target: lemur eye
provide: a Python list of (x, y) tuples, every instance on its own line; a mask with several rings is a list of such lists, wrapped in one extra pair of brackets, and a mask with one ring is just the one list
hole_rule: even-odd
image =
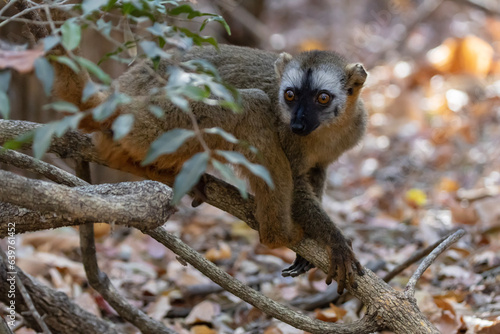
[(288, 89), (284, 92), (284, 96), (287, 101), (293, 101), (295, 97), (295, 95), (293, 91), (294, 90)]
[(326, 104), (330, 101), (331, 97), (329, 94), (326, 93), (322, 93), (318, 95), (317, 100), (320, 104)]

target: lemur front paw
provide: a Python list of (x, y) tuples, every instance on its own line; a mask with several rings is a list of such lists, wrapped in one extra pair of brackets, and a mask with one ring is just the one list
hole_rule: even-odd
[(286, 277), (290, 276), (292, 277), (296, 277), (306, 272), (315, 267), (314, 265), (304, 258), (298, 254), (296, 254), (296, 258), (292, 264), (291, 266), (282, 270), (282, 276)]
[(358, 275), (364, 275), (364, 271), (363, 268), (357, 259), (352, 249), (350, 241), (344, 239), (344, 242), (340, 242), (334, 243), (334, 246), (328, 246), (330, 265), (326, 280), (326, 284), (330, 284), (334, 279), (338, 284), (337, 293), (342, 294), (345, 288), (347, 280), (349, 280), (349, 285), (356, 289), (356, 285), (354, 281), (354, 274), (355, 270)]

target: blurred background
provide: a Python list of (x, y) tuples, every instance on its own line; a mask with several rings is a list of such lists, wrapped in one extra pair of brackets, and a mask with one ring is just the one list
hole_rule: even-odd
[[(496, 1), (464, 0), (388, 0), (384, 1), (312, 0), (198, 1), (193, 5), (200, 11), (221, 13), (232, 28), (231, 37), (213, 24), (207, 32), (220, 42), (293, 53), (311, 49), (334, 50), (344, 54), (350, 61), (364, 63), (370, 75), (362, 95), (370, 115), (368, 132), (361, 144), (330, 166), (323, 205), (332, 218), (353, 240), (353, 247), (360, 260), (382, 276), (417, 251), (457, 228), (465, 228), (468, 234), (437, 260), (419, 281), (417, 295), (421, 309), (445, 333), (500, 333), (500, 3)], [(118, 229), (111, 233), (107, 224), (99, 232), (101, 264), (121, 291), (156, 318), (168, 317), (171, 323), (192, 326), (184, 332), (198, 333), (193, 328), (205, 326), (209, 333), (302, 333), (263, 315), (238, 299), (213, 287), (206, 278), (191, 268), (180, 265), (172, 253), (136, 231)], [(257, 234), (233, 217), (207, 205), (192, 210), (187, 199), (166, 227), (179, 235), (190, 245), (236, 277), (248, 281), (275, 300), (308, 310), (312, 316), (329, 321), (350, 321), (359, 317), (357, 301), (339, 298), (325, 285), (323, 272), (314, 271), (297, 279), (281, 278), (280, 271), (295, 255), (288, 249), (270, 250), (259, 244)], [(96, 294), (81, 284), (85, 279), (79, 263), (77, 232), (70, 228), (21, 236), (24, 252), (18, 261), (22, 268), (46, 283), (67, 293), (95, 313), (112, 318), (115, 314)], [(39, 109), (46, 100), (35, 76), (16, 75), (10, 93), (13, 111), (12, 118), (43, 122), (53, 119), (54, 115)], [(110, 47), (96, 35), (86, 34), (82, 49), (85, 56), (96, 62)], [(128, 174), (94, 167), (94, 183), (115, 182), (132, 179)], [(10, 24), (0, 29), (0, 37), (15, 42), (22, 41), (22, 26)], [(115, 78), (126, 70), (126, 65), (105, 61), (102, 67)], [(415, 264), (391, 281), (394, 287), (403, 287), (415, 269)], [(47, 160), (69, 171), (67, 162), (48, 156)], [(188, 27), (196, 29), (196, 23), (187, 23)]]

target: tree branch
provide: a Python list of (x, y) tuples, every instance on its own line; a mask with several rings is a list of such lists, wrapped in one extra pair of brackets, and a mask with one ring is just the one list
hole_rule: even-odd
[[(69, 300), (65, 294), (42, 285), (32, 280), (17, 267), (16, 274), (23, 283), (26, 288), (28, 293), (32, 298), (34, 306), (40, 313), (44, 315), (44, 321), (49, 327), (53, 334), (64, 334), (69, 333), (82, 334), (95, 333), (118, 334), (118, 332), (113, 325), (103, 320), (84, 310)], [(7, 305), (10, 305), (9, 293), (10, 285), (8, 281), (7, 267), (4, 261), (0, 261), (0, 301)], [(29, 313), (29, 309), (24, 300), (18, 291), (16, 291), (15, 302), (16, 312), (21, 313), (25, 313), (24, 318), (31, 328), (38, 328), (37, 323)]]
[[(361, 320), (348, 324), (334, 324), (312, 319), (305, 315), (292, 310), (257, 292), (253, 289), (237, 280), (216, 266), (184, 243), (178, 238), (171, 234), (161, 227), (151, 230), (141, 230), (145, 233), (164, 245), (196, 268), (213, 281), (221, 286), (226, 290), (273, 317), (289, 324), (295, 327), (313, 333), (322, 333), (355, 334), (371, 333), (379, 328), (373, 314), (366, 316)], [(368, 274), (376, 277), (372, 272)]]
[[(51, 334), (51, 332), (46, 323), (45, 323), (34, 305), (32, 300), (27, 290), (19, 276), (15, 275), (16, 288), (18, 288), (21, 295), (22, 295), (24, 302), (28, 309), (31, 316), (42, 330), (44, 334)], [(0, 254), (5, 264), (9, 261), (6, 253), (0, 248)], [(17, 271), (21, 270), (16, 266), (10, 266), (15, 268), (16, 272)]]
[[(82, 260), (89, 284), (112, 306), (123, 319), (133, 324), (144, 333), (177, 334), (158, 321), (146, 315), (145, 313), (129, 304), (120, 294), (112, 284), (107, 275), (99, 269), (96, 256), (96, 251), (94, 235), (94, 225), (88, 223), (80, 226), (79, 232), (80, 236), (80, 247), (82, 254)], [(89, 162), (77, 161), (76, 172), (77, 176), (81, 178), (81, 181), (87, 184), (91, 182)]]
[(66, 219), (84, 222), (106, 222), (110, 223), (119, 222), (124, 225), (131, 226), (141, 226), (148, 225), (152, 228), (158, 226), (163, 225), (175, 210), (170, 204), (171, 198), (171, 189), (164, 185), (153, 181), (144, 181), (137, 183), (129, 183), (128, 187), (129, 192), (122, 195), (108, 194), (110, 186), (108, 185), (94, 187), (70, 188), (66, 186), (53, 184), (45, 181), (31, 179), (20, 176), (11, 172), (0, 170), (0, 201), (17, 205), (34, 211), (45, 212), (52, 212), (56, 215), (60, 214), (65, 215)]
[[(222, 287), (270, 315), (300, 328), (315, 333), (333, 332), (342, 333), (360, 333), (371, 332), (377, 329), (387, 329), (400, 333), (438, 333), (435, 327), (423, 316), (412, 299), (394, 290), (369, 270), (362, 276), (355, 275), (355, 281), (357, 288), (348, 287), (349, 291), (367, 306), (367, 316), (354, 324), (347, 325), (341, 324), (333, 325), (310, 319), (306, 316), (293, 311), (265, 297), (234, 279), (202, 257), (179, 240), (158, 227), (148, 230), (148, 226), (139, 224), (137, 227), (174, 251)], [(207, 202), (244, 220), (255, 230), (258, 226), (253, 214), (255, 207), (253, 198), (244, 202), (236, 188), (209, 175), (205, 175)], [(63, 153), (65, 157), (71, 156), (77, 158), (103, 164), (92, 146), (89, 137), (74, 131), (62, 137), (54, 139), (50, 151)], [(291, 248), (323, 270), (327, 270), (328, 257), (325, 251), (312, 239), (305, 239)], [(33, 123), (6, 121), (0, 120), (0, 143), (38, 125)], [(89, 196), (92, 200), (91, 191), (95, 192), (98, 187), (83, 187), (75, 189), (71, 189), (61, 186), (57, 186), (73, 191), (77, 191), (82, 196)], [(162, 179), (161, 171), (154, 171), (148, 170), (146, 174), (154, 179)], [(4, 128), (9, 129), (10, 138), (5, 136)], [(23, 130), (15, 130), (13, 122), (20, 126)], [(70, 151), (69, 147), (76, 147), (76, 151)], [(105, 185), (104, 187), (114, 188), (115, 186)], [(110, 221), (120, 222), (115, 218)], [(67, 144), (70, 140), (74, 144)]]
[(462, 228), (450, 235), (441, 244), (430, 253), (419, 266), (415, 273), (411, 277), (405, 288), (405, 295), (409, 297), (413, 297), (415, 293), (415, 286), (418, 280), (429, 266), (433, 263), (438, 256), (450, 246), (466, 234)]

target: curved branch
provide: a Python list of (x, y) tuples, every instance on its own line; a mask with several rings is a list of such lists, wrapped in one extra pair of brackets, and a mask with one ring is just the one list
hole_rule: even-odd
[[(380, 328), (377, 323), (373, 314), (366, 316), (362, 319), (353, 323), (347, 324), (334, 324), (312, 319), (305, 315), (290, 309), (259, 293), (253, 289), (234, 278), (203, 257), (197, 252), (161, 227), (151, 230), (142, 230), (142, 232), (149, 235), (170, 249), (216, 283), (228, 291), (271, 316), (287, 323), (297, 328), (313, 333), (322, 333), (355, 334), (371, 333)], [(368, 274), (376, 277), (373, 273)]]
[(408, 297), (413, 297), (415, 293), (415, 286), (418, 280), (429, 266), (433, 263), (438, 256), (449, 247), (463, 236), (465, 235), (465, 231), (462, 229), (460, 229), (448, 237), (424, 259), (410, 279), (405, 288), (405, 295)]

